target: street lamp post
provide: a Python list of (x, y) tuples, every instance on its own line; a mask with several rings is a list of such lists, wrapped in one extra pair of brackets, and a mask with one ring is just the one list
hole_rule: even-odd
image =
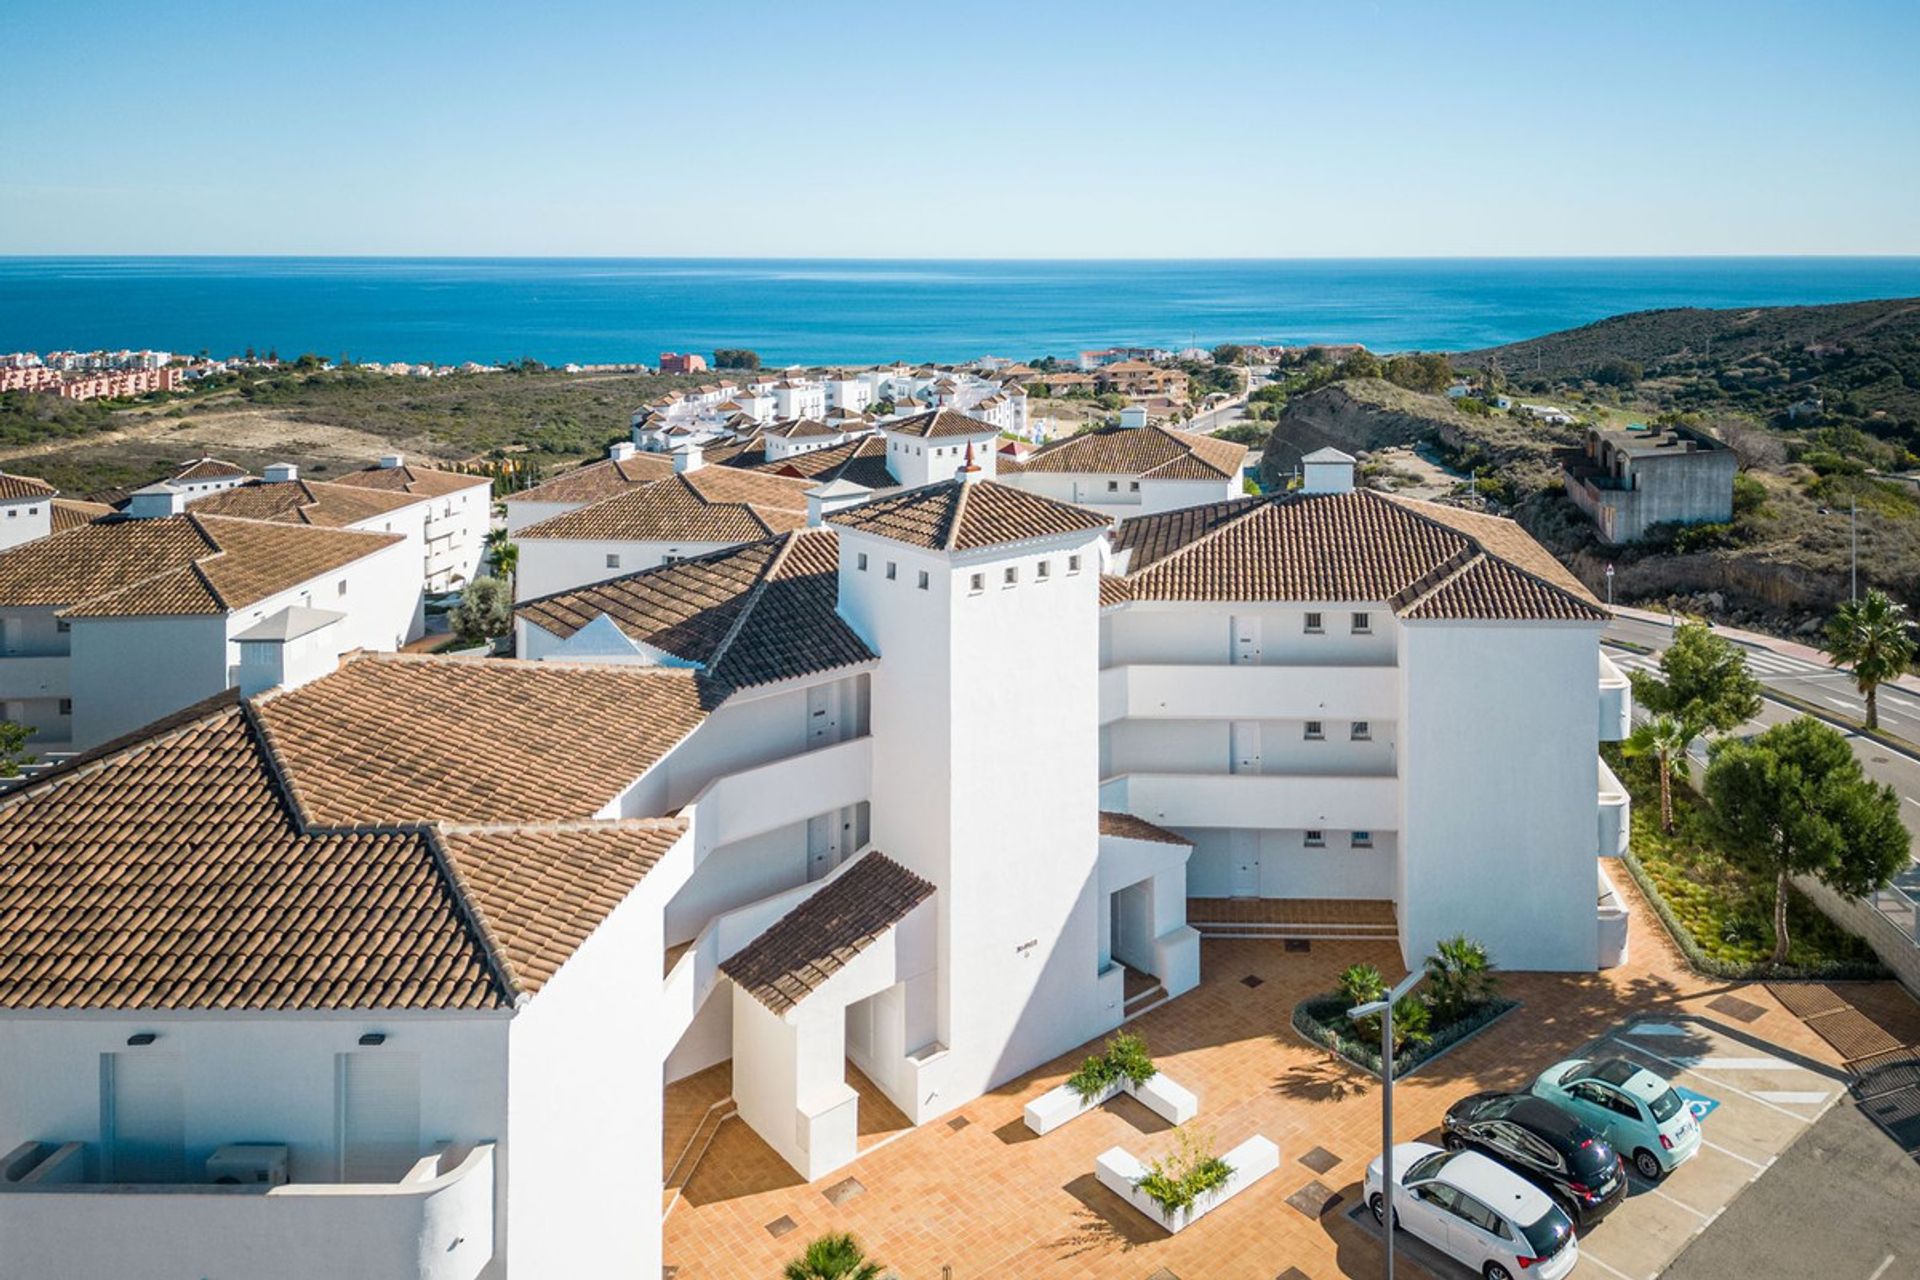
[(1385, 1240), (1385, 1280), (1393, 1280), (1395, 1251), (1392, 1100), (1393, 1080), (1393, 1006), (1414, 989), (1425, 976), (1424, 969), (1415, 969), (1381, 999), (1357, 1006), (1348, 1011), (1349, 1019), (1358, 1021), (1377, 1014), (1381, 1019), (1382, 1105), (1382, 1186), (1383, 1208), (1382, 1221)]
[(1605, 568), (1605, 575), (1607, 595), (1607, 604), (1610, 610), (1613, 606), (1614, 601), (1613, 592), (1613, 583), (1615, 571), (1613, 563), (1608, 563)]

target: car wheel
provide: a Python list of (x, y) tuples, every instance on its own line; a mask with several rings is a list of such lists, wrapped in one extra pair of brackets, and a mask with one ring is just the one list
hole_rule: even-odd
[[(1385, 1201), (1383, 1195), (1376, 1193), (1369, 1199), (1369, 1207), (1376, 1223), (1384, 1224), (1385, 1219)], [(1395, 1229), (1399, 1227), (1397, 1211), (1395, 1216)]]
[(1450, 1151), (1458, 1151), (1463, 1149), (1466, 1145), (1463, 1139), (1456, 1133), (1448, 1132), (1443, 1135), (1442, 1140), (1443, 1146)]
[(1485, 1280), (1512, 1280), (1510, 1272), (1501, 1264), (1490, 1260), (1486, 1265), (1484, 1269)]
[(1665, 1170), (1657, 1156), (1647, 1148), (1638, 1148), (1633, 1155), (1633, 1161), (1636, 1171), (1649, 1182), (1659, 1182), (1664, 1176)]

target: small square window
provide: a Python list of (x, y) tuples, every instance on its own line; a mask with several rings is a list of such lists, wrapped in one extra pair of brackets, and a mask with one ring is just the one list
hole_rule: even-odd
[(610, 568), (620, 568), (620, 556), (616, 553), (609, 553), (605, 555), (605, 567)]
[(1323, 634), (1323, 615), (1318, 612), (1309, 612), (1305, 614), (1304, 631), (1308, 634)]
[(1370, 634), (1370, 615), (1366, 612), (1354, 612), (1352, 615), (1351, 630), (1353, 634)]
[(1307, 741), (1318, 741), (1324, 739), (1324, 729), (1323, 722), (1318, 720), (1307, 720), (1305, 724), (1304, 736)]
[(7, 517), (10, 519), (17, 518), (19, 511), (13, 508), (9, 508), (7, 512)]
[(1107, 481), (1107, 492), (1119, 492), (1119, 481)]
[(918, 579), (917, 583), (918, 589), (924, 590), (928, 590), (930, 585), (930, 575), (928, 571), (923, 570), (918, 572)]
[(1070, 555), (1068, 558), (1068, 565), (1067, 572), (1070, 574), (1076, 574), (1080, 571), (1081, 565), (1081, 557), (1078, 555)]
[(1050, 577), (1050, 562), (1044, 560), (1039, 562), (1036, 567), (1036, 579), (1040, 581), (1047, 581)]
[(1140, 483), (1136, 480), (1129, 483), (1130, 491), (1136, 493), (1140, 491)]
[(1017, 585), (1018, 579), (1018, 570), (1017, 566), (1009, 566), (1003, 570), (1003, 587), (1011, 587)]
[(891, 560), (887, 562), (885, 574), (886, 579), (890, 581), (897, 579), (897, 562)]
[(73, 707), (71, 698), (62, 698), (58, 700), (58, 714), (64, 716), (71, 716)]
[(1351, 832), (1349, 842), (1351, 848), (1360, 849), (1368, 849), (1373, 847), (1373, 839), (1370, 831), (1356, 830)]
[(62, 619), (56, 621), (56, 631), (60, 634), (68, 634), (71, 630), (71, 625), (70, 621)]
[(970, 575), (970, 593), (975, 594), (981, 593), (984, 589), (984, 583), (985, 577), (984, 573), (974, 573)]
[(1370, 740), (1370, 726), (1368, 721), (1355, 721), (1350, 724), (1350, 739), (1354, 741), (1363, 741)]
[(1325, 848), (1325, 841), (1324, 830), (1306, 830), (1304, 834), (1304, 845), (1308, 848)]
[(856, 556), (856, 569), (859, 571), (866, 571), (868, 566), (868, 557), (866, 553), (858, 553)]
[(343, 597), (348, 593), (348, 580), (342, 578), (337, 585), (337, 595)]

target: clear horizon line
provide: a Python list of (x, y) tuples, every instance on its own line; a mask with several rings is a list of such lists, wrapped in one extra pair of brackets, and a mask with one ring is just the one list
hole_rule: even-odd
[(1920, 251), (1890, 252), (1793, 251), (1620, 254), (1592, 253), (1444, 254), (1356, 254), (1137, 256), (1115, 255), (1073, 256), (1020, 255), (898, 256), (743, 254), (557, 254), (350, 252), (0, 252), (0, 261), (51, 260), (142, 260), (167, 259), (262, 260), (565, 262), (576, 261), (677, 262), (1001, 263), (1117, 263), (1436, 262), (1598, 262), (1846, 260), (1859, 261), (1900, 261), (1920, 259)]

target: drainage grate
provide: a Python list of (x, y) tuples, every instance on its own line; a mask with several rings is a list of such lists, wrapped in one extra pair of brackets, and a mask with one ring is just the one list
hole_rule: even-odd
[(969, 1126), (971, 1122), (967, 1116), (957, 1116), (948, 1121), (948, 1127), (953, 1131), (957, 1132)]
[(1256, 975), (1248, 975), (1240, 980), (1243, 985), (1250, 989), (1256, 988), (1264, 984), (1264, 980)]
[(778, 1238), (795, 1230), (797, 1225), (790, 1216), (785, 1215), (767, 1224), (765, 1228), (771, 1236)]
[(1317, 1174), (1326, 1174), (1339, 1165), (1341, 1159), (1324, 1148), (1316, 1146), (1299, 1159), (1301, 1163)]
[(1302, 938), (1286, 938), (1283, 943), (1285, 953), (1307, 953), (1311, 951), (1311, 940)]
[(1317, 1179), (1309, 1183), (1287, 1199), (1288, 1204), (1309, 1218), (1317, 1219), (1340, 1202), (1341, 1197)]
[(863, 1193), (866, 1188), (855, 1178), (849, 1177), (828, 1188), (823, 1192), (826, 1199), (836, 1207), (842, 1206), (848, 1201)]
[(1731, 995), (1723, 995), (1710, 1002), (1708, 1008), (1745, 1023), (1750, 1023), (1767, 1013), (1765, 1008)]

